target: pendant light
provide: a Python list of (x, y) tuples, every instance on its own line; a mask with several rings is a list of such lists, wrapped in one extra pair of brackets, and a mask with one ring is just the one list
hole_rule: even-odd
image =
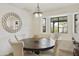
[(32, 14), (36, 17), (41, 17), (43, 13), (43, 12), (40, 11), (39, 2), (37, 5), (37, 11)]

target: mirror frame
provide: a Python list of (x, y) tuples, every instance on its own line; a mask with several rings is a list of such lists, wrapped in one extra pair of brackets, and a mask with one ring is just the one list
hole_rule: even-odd
[[(2, 25), (3, 27), (7, 32), (14, 33), (18, 32), (21, 28), (22, 24), (21, 18), (15, 13), (11, 12), (7, 13), (2, 17)], [(19, 25), (18, 25), (17, 29), (13, 29), (7, 26), (7, 21), (11, 19), (8, 18), (13, 17), (15, 18), (13, 19), (17, 18), (15, 19), (20, 20), (17, 22), (16, 20), (17, 23), (14, 24), (17, 25), (18, 23), (19, 21)]]

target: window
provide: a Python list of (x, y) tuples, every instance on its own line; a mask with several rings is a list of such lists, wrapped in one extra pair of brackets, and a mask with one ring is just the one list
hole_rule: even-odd
[(77, 19), (78, 14), (75, 14), (74, 17), (74, 32), (77, 33), (77, 25), (78, 17)]
[(42, 18), (42, 32), (46, 32), (46, 18)]
[(67, 16), (63, 16), (61, 17), (55, 17), (50, 19), (50, 27), (51, 33), (59, 32), (60, 33), (67, 33)]

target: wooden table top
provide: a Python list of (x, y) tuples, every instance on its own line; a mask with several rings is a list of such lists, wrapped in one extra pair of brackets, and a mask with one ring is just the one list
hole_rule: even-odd
[(50, 39), (42, 38), (27, 38), (29, 39), (25, 39), (21, 40), (24, 42), (24, 48), (30, 50), (32, 49), (37, 50), (37, 49), (41, 50), (53, 48), (55, 45), (55, 41)]

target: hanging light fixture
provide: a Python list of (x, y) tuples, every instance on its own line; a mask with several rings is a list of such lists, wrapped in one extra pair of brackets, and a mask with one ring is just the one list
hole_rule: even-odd
[(36, 17), (41, 17), (43, 13), (40, 11), (39, 2), (37, 5), (37, 11), (32, 14)]

